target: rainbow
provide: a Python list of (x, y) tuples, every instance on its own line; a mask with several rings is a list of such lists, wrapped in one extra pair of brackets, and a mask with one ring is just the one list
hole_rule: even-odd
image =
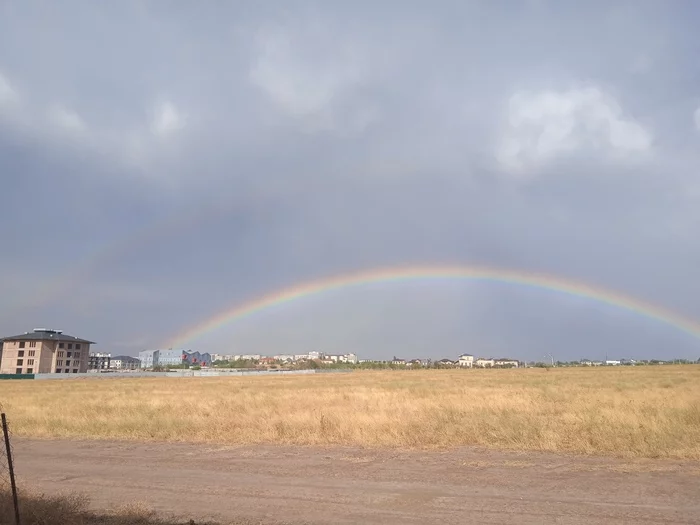
[(270, 308), (324, 292), (366, 284), (401, 282), (409, 280), (441, 280), (461, 279), (502, 283), (525, 286), (557, 292), (606, 304), (668, 325), (700, 339), (700, 324), (664, 308), (652, 305), (621, 293), (550, 275), (487, 267), (465, 266), (413, 266), (393, 268), (374, 269), (330, 277), (303, 283), (270, 293), (248, 302), (233, 306), (185, 330), (170, 340), (165, 347), (172, 348), (183, 347), (198, 337), (225, 325)]

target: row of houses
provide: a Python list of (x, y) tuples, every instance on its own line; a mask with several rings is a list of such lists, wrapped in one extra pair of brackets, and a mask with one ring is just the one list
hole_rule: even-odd
[(328, 354), (318, 351), (312, 351), (304, 354), (280, 354), (269, 356), (258, 354), (212, 354), (212, 362), (252, 361), (267, 364), (275, 363), (288, 364), (305, 361), (316, 361), (324, 364), (345, 363), (355, 364), (359, 362), (357, 355), (353, 353), (339, 354)]
[[(300, 354), (281, 354), (270, 356), (258, 354), (214, 354), (178, 349), (161, 349), (140, 351), (138, 358), (127, 356), (113, 356), (109, 353), (90, 352), (92, 341), (65, 334), (60, 330), (37, 328), (30, 332), (0, 339), (0, 374), (81, 373), (92, 371), (151, 369), (158, 367), (189, 366), (209, 367), (215, 362), (223, 363), (242, 360), (251, 361), (261, 365), (281, 364), (286, 365), (307, 361), (312, 361), (330, 365), (340, 363), (355, 364), (368, 361), (360, 361), (355, 353), (332, 354), (316, 351)], [(406, 360), (395, 357), (390, 363), (399, 366), (430, 366), (436, 363), (445, 367), (519, 367), (520, 363), (513, 359), (475, 358), (469, 354), (461, 354), (457, 360), (445, 359), (437, 361), (422, 359)]]
[(443, 367), (480, 368), (506, 367), (517, 368), (522, 365), (519, 360), (508, 358), (489, 358), (475, 357), (470, 354), (461, 354), (457, 360), (447, 359), (447, 358), (436, 361), (429, 359), (417, 359), (407, 360), (395, 357), (391, 362), (392, 365), (400, 366), (427, 367), (436, 364)]

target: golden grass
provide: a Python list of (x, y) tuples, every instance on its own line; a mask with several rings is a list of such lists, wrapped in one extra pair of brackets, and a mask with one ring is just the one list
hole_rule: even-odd
[(528, 451), (550, 451), (648, 458), (700, 459), (700, 366), (677, 366), (499, 370), (391, 371), (275, 377), (122, 379), (0, 382), (0, 396), (16, 436), (28, 437), (183, 441), (235, 445), (264, 444), (343, 445), (367, 447), (446, 448), (467, 445)]

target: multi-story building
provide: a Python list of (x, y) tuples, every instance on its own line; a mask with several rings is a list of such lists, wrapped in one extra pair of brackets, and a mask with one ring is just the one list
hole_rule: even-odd
[(458, 363), (459, 366), (462, 367), (472, 368), (474, 365), (474, 356), (469, 354), (463, 354), (459, 356)]
[(209, 366), (212, 362), (210, 353), (204, 353), (181, 350), (173, 349), (165, 350), (147, 350), (139, 352), (140, 368), (147, 369), (157, 366), (177, 366), (185, 364), (193, 366)]
[(491, 358), (479, 358), (475, 360), (475, 365), (476, 367), (485, 368), (491, 368), (495, 366), (495, 360)]
[(89, 355), (88, 370), (106, 370), (110, 368), (111, 354), (107, 353), (90, 353)]
[(112, 358), (111, 357), (110, 366), (111, 369), (122, 370), (135, 370), (140, 368), (140, 360), (137, 358), (129, 356), (116, 356)]
[(30, 332), (0, 339), (2, 346), (2, 356), (0, 360), (0, 373), (10, 374), (53, 373), (86, 373), (88, 368), (90, 346), (94, 342), (65, 334), (60, 330), (38, 328)]

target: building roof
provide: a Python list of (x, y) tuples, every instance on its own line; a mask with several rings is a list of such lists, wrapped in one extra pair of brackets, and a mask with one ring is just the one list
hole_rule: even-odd
[(71, 342), (90, 344), (95, 344), (94, 342), (65, 334), (63, 334), (61, 330), (54, 330), (38, 328), (31, 332), (27, 332), (19, 335), (0, 338), (0, 342), (8, 341), (48, 341)]
[(119, 355), (121, 356), (112, 357), (111, 360), (114, 361), (118, 360), (125, 361), (140, 361), (140, 359), (136, 357), (131, 356)]

